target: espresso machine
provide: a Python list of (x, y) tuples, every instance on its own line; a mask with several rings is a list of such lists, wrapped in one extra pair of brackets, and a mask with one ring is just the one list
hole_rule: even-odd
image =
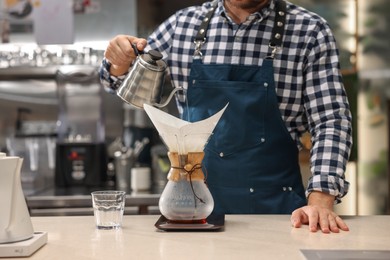
[(106, 178), (107, 156), (105, 141), (105, 132), (103, 116), (103, 106), (102, 94), (103, 89), (100, 83), (98, 73), (96, 67), (82, 66), (64, 66), (57, 71), (56, 75), (59, 103), (58, 128), (58, 138), (56, 146), (56, 158), (55, 183), (57, 187), (82, 186), (100, 186), (104, 183)]

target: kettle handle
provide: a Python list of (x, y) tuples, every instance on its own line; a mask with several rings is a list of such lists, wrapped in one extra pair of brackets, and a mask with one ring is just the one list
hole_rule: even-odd
[(136, 44), (137, 43), (132, 43), (131, 45), (134, 51), (136, 56), (139, 56), (140, 54), (144, 54), (144, 52), (137, 49)]
[(171, 92), (166, 100), (162, 103), (155, 103), (151, 105), (158, 107), (159, 108), (161, 108), (167, 106), (168, 104), (171, 100), (173, 96), (177, 91), (182, 90), (184, 89), (181, 87), (175, 87)]

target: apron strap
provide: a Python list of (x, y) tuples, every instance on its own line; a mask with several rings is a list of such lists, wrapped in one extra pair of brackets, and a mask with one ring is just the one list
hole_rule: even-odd
[(196, 45), (194, 55), (194, 57), (196, 57), (200, 58), (202, 55), (201, 49), (206, 40), (206, 37), (205, 37), (207, 30), (209, 24), (212, 16), (216, 9), (218, 5), (218, 0), (215, 0), (212, 5), (212, 9), (207, 13), (202, 22), (199, 29), (194, 41), (195, 45)]
[(208, 12), (204, 18), (197, 34), (195, 38), (195, 42), (199, 41), (204, 42), (206, 39), (205, 35), (212, 16), (216, 9), (218, 5), (218, 0), (214, 1), (212, 5), (212, 9)]
[(273, 59), (276, 53), (276, 51), (282, 47), (282, 42), (285, 28), (286, 16), (286, 3), (284, 0), (280, 0), (275, 2), (275, 17), (274, 24), (272, 32), (272, 36), (270, 41), (269, 46), (272, 50), (272, 52), (269, 58)]

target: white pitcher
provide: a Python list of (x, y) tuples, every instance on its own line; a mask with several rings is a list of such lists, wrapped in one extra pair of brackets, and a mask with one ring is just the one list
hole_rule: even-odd
[(21, 183), (20, 175), (23, 159), (16, 157), (7, 157), (5, 153), (0, 153), (0, 243), (9, 243), (28, 239), (32, 237), (34, 232), (28, 209), (24, 196)]

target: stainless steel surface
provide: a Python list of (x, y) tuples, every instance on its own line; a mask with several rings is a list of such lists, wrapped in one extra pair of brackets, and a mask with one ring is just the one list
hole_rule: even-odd
[[(54, 81), (45, 79), (25, 79), (24, 80), (22, 76), (19, 80), (0, 80), (0, 100), (6, 100), (16, 102), (24, 103), (31, 104), (29, 103), (35, 104), (57, 106), (58, 104), (58, 100), (56, 92), (56, 85)], [(3, 77), (0, 72), (0, 79)]]
[[(30, 210), (30, 215), (33, 216), (85, 216), (94, 215), (93, 208), (86, 207), (88, 208), (62, 208), (40, 209), (34, 209)], [(139, 215), (142, 213), (138, 213), (140, 212), (139, 207), (125, 207), (124, 215)], [(160, 215), (160, 212), (158, 206), (149, 206), (145, 209), (147, 210), (147, 215)]]
[[(42, 208), (50, 208), (73, 207), (92, 207), (91, 195), (70, 195), (68, 196), (28, 196), (26, 199), (29, 207)], [(157, 205), (159, 200), (160, 194), (131, 194), (126, 196), (126, 206), (146, 206)]]
[[(0, 69), (0, 109), (2, 112), (0, 114), (0, 149), (5, 149), (5, 143), (6, 137), (14, 134), (17, 117), (17, 112), (19, 108), (29, 109), (31, 113), (25, 116), (24, 120), (45, 121), (56, 121), (58, 118), (59, 103), (55, 78), (55, 74), (58, 69), (78, 68), (91, 67), (82, 65), (68, 66), (60, 66), (54, 65), (46, 67), (22, 67), (4, 68)], [(123, 103), (117, 96), (103, 90), (103, 111), (106, 116), (105, 119), (106, 133), (106, 138), (108, 142), (114, 139), (122, 134), (123, 114)]]
[[(38, 196), (31, 195), (26, 197), (26, 200), (31, 216), (56, 216), (60, 215), (64, 216), (75, 215), (92, 215), (93, 213), (91, 195), (75, 195), (53, 196), (42, 195)], [(125, 214), (159, 214), (158, 205), (160, 194), (126, 194), (125, 209)]]
[(16, 67), (4, 68), (0, 69), (0, 79), (3, 80), (11, 80), (34, 79), (54, 79), (55, 77), (55, 72), (62, 66), (58, 65), (49, 65), (51, 66), (43, 67), (24, 66)]

